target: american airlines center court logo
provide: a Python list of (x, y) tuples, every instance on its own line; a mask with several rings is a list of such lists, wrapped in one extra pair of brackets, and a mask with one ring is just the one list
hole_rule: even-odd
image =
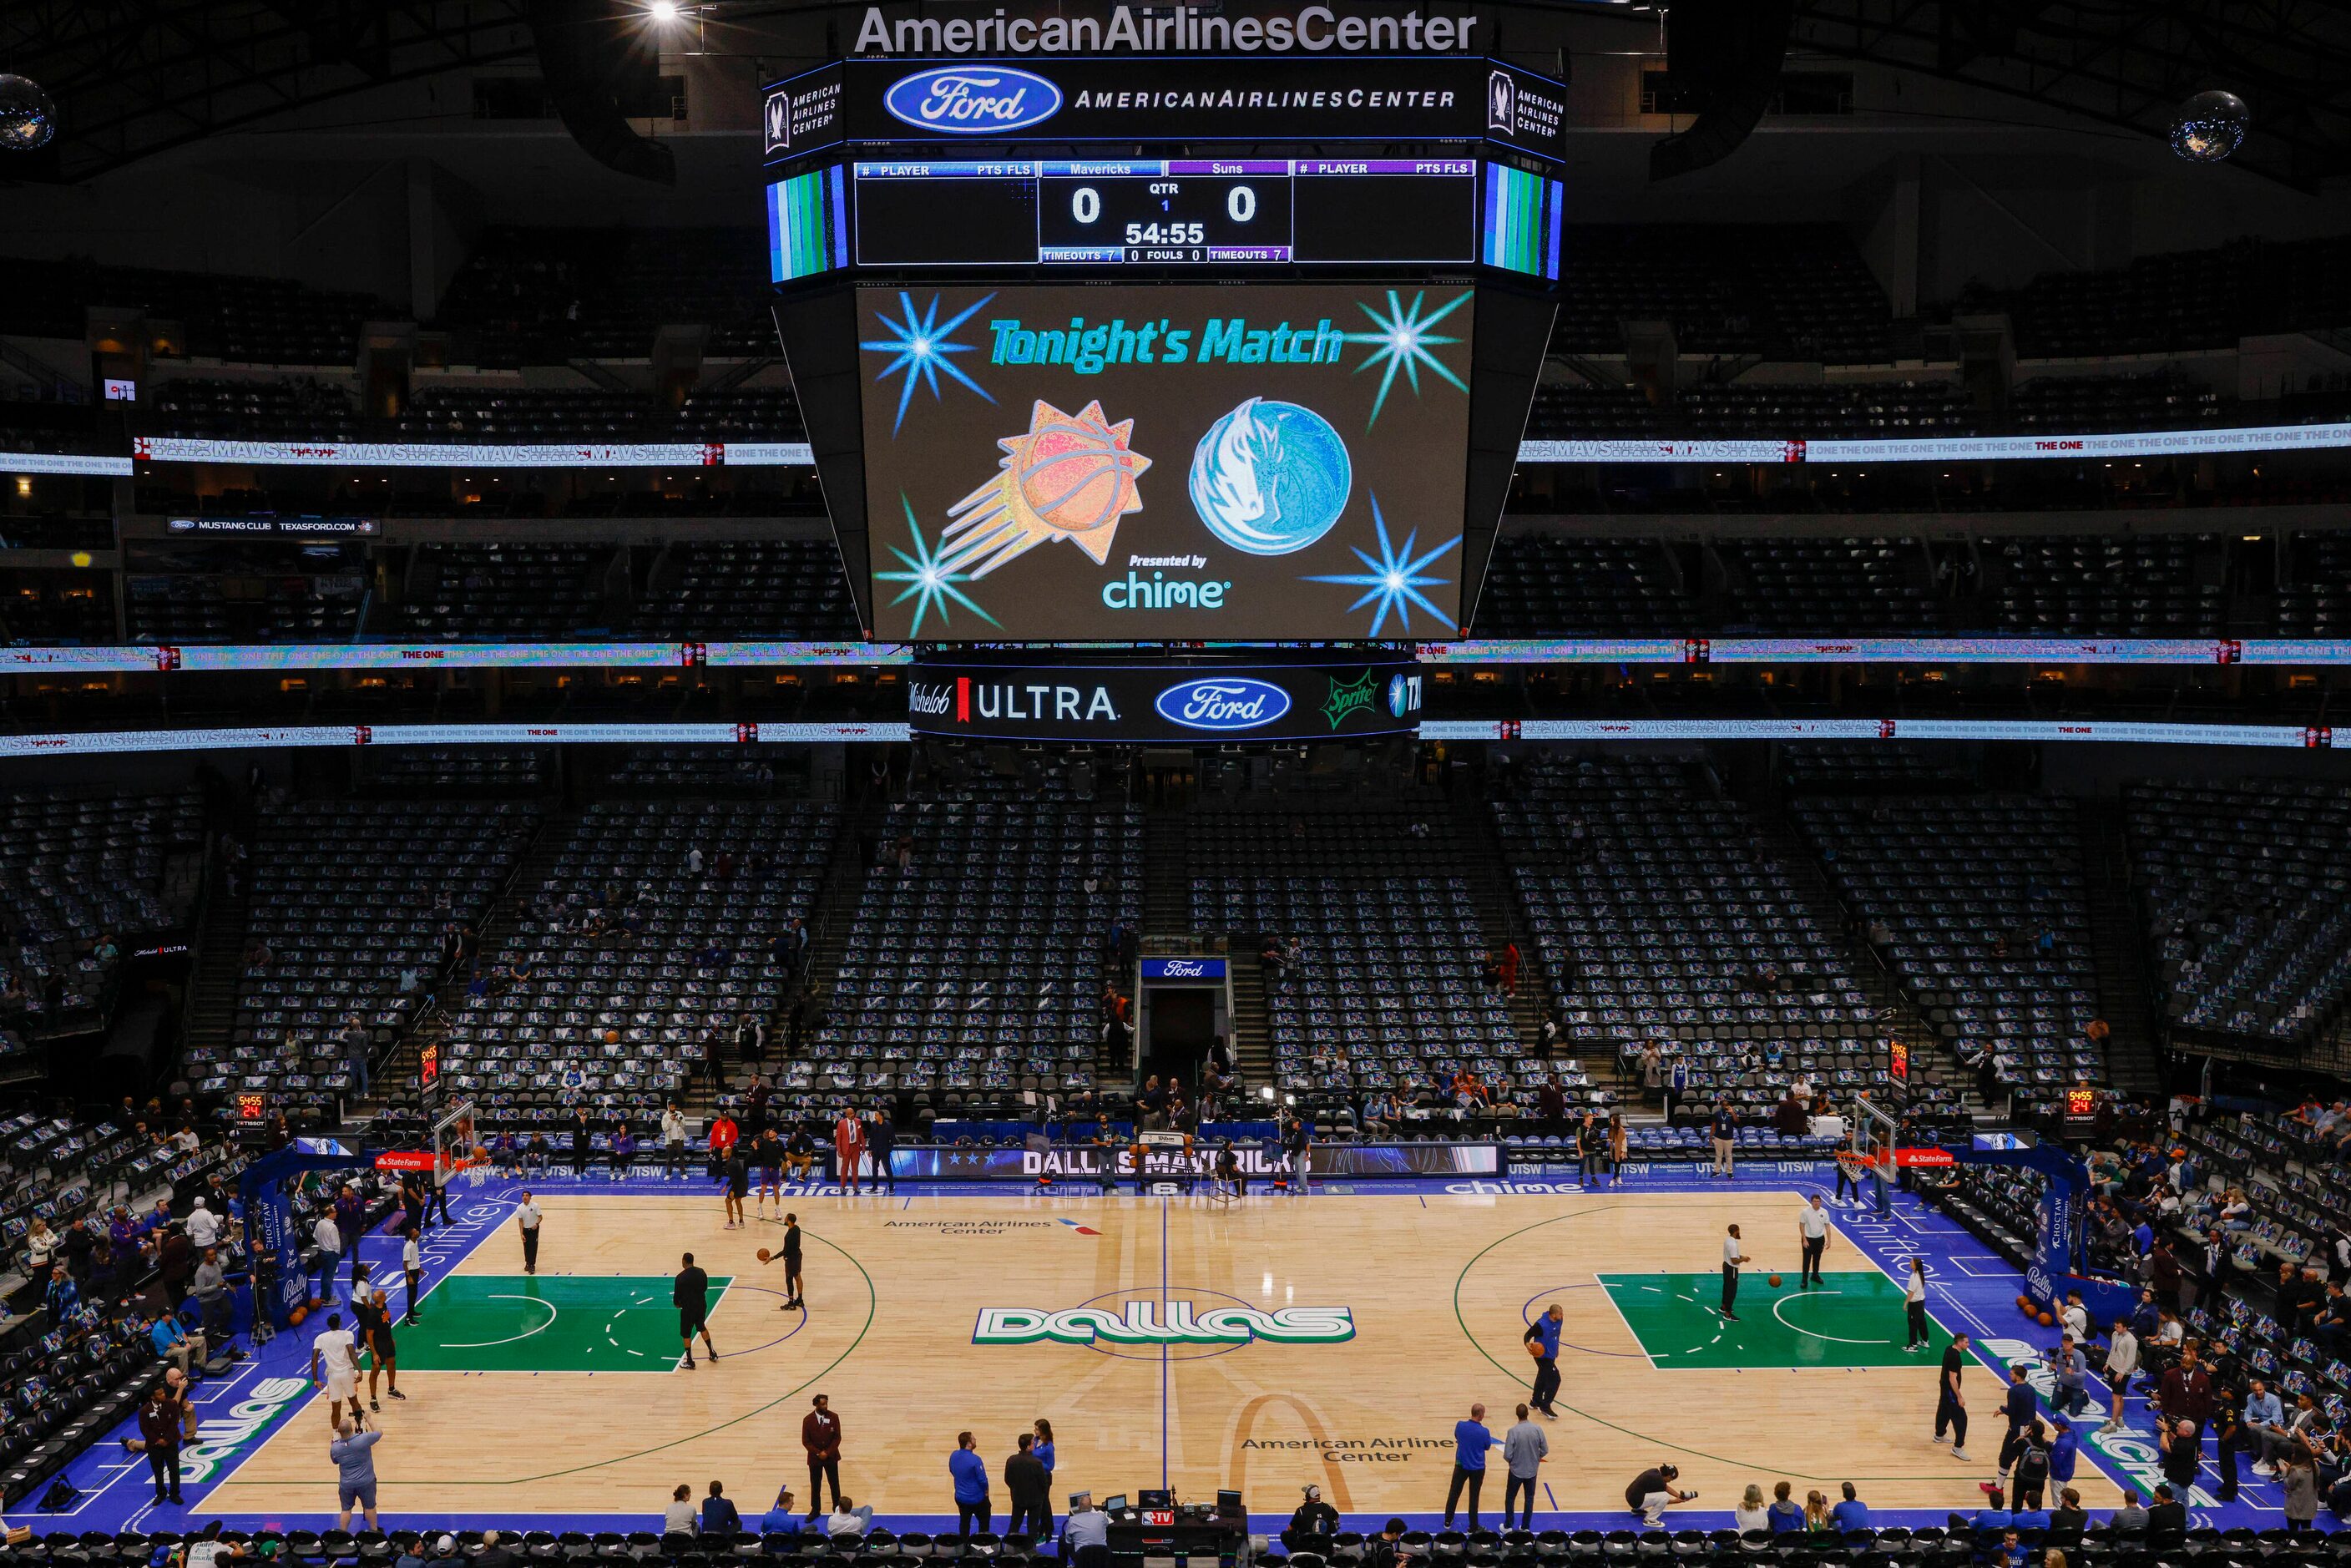
[(1142, 1352), (1156, 1360), (1165, 1347), (1198, 1356), (1222, 1354), (1259, 1342), (1284, 1344), (1332, 1344), (1351, 1341), (1356, 1333), (1350, 1308), (1343, 1306), (1290, 1306), (1261, 1310), (1221, 1292), (1181, 1289), (1174, 1292), (1137, 1291), (1116, 1292), (1073, 1308), (984, 1307), (978, 1311), (972, 1343), (987, 1345), (1024, 1345), (1049, 1342), (1086, 1346), (1112, 1354)]

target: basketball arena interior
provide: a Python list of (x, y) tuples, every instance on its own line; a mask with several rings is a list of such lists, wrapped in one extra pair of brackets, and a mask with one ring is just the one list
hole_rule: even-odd
[(2322, 1567), (2351, 1554), (2351, 788), (2331, 700), (2351, 656), (2351, 12), (2318, 0), (19, 0), (0, 26), (0, 1568), (441, 1568), (987, 1558), (1009, 1568)]

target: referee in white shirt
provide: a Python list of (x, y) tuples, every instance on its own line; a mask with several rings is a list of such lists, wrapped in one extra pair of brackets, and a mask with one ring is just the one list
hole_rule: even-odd
[(525, 1274), (535, 1275), (538, 1257), (542, 1213), (529, 1190), (521, 1192), (519, 1205), (517, 1212), (522, 1244)]
[(1736, 1223), (1729, 1226), (1723, 1252), (1721, 1316), (1729, 1321), (1739, 1321), (1733, 1309), (1738, 1290), (1740, 1266), (1752, 1261), (1742, 1250), (1740, 1228)]
[(1799, 1290), (1823, 1283), (1821, 1265), (1831, 1231), (1830, 1221), (1820, 1195), (1814, 1192), (1799, 1214), (1801, 1253)]

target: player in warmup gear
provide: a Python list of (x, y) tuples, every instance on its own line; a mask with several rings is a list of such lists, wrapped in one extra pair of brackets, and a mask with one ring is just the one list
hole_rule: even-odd
[(1865, 1167), (1862, 1156), (1855, 1146), (1849, 1134), (1835, 1154), (1836, 1187), (1832, 1202), (1837, 1207), (1846, 1207), (1846, 1195), (1850, 1190), (1853, 1207), (1859, 1207), (1861, 1198), (1860, 1180)]
[(795, 1212), (783, 1216), (786, 1231), (780, 1254), (786, 1271), (788, 1299), (779, 1310), (789, 1311), (805, 1309), (802, 1295), (802, 1235)]
[(845, 1191), (853, 1193), (858, 1189), (861, 1166), (865, 1145), (863, 1124), (852, 1111), (844, 1110), (833, 1129), (839, 1178)]
[(780, 1175), (783, 1159), (782, 1146), (772, 1127), (762, 1131), (754, 1145), (757, 1179), (757, 1199), (761, 1216), (764, 1220), (768, 1201), (774, 1197), (780, 1213)]
[(724, 1206), (726, 1228), (741, 1228), (747, 1224), (744, 1208), (744, 1199), (747, 1193), (749, 1183), (747, 1166), (740, 1146), (730, 1145), (721, 1162), (720, 1175), (724, 1186)]
[(392, 1316), (386, 1293), (379, 1288), (352, 1303), (353, 1319), (371, 1359), (368, 1375), (368, 1401), (370, 1411), (381, 1411), (377, 1395), (380, 1378), (385, 1380), (391, 1398), (404, 1401), (406, 1396), (397, 1389), (396, 1347), (393, 1337)]
[(1728, 1321), (1738, 1322), (1734, 1308), (1738, 1290), (1740, 1268), (1753, 1260), (1743, 1253), (1740, 1228), (1736, 1223), (1728, 1226), (1728, 1235), (1725, 1242), (1722, 1268), (1722, 1293), (1720, 1315)]
[(684, 1348), (684, 1366), (691, 1370), (697, 1365), (692, 1350), (695, 1338), (698, 1333), (711, 1361), (718, 1359), (706, 1325), (708, 1279), (706, 1271), (696, 1266), (691, 1251), (682, 1255), (682, 1266), (674, 1281), (673, 1298), (679, 1311), (681, 1335)]
[(330, 1427), (340, 1419), (347, 1403), (354, 1418), (358, 1417), (356, 1346), (351, 1333), (343, 1328), (340, 1312), (329, 1313), (327, 1328), (315, 1336), (309, 1371), (313, 1382), (323, 1385), (329, 1393)]

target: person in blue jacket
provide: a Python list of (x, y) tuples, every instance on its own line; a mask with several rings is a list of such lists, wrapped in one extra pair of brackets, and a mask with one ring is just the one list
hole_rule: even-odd
[(959, 1537), (968, 1538), (975, 1520), (982, 1531), (989, 1530), (992, 1515), (987, 1469), (985, 1460), (977, 1453), (973, 1434), (967, 1429), (957, 1434), (957, 1448), (950, 1457), (948, 1463), (959, 1520)]
[(1469, 1530), (1479, 1529), (1479, 1500), (1489, 1452), (1498, 1442), (1493, 1433), (1482, 1424), (1486, 1407), (1480, 1403), (1472, 1405), (1468, 1418), (1456, 1423), (1457, 1461), (1451, 1475), (1444, 1517), (1446, 1529), (1453, 1528), (1457, 1509), (1466, 1484), (1468, 1490)]
[(1858, 1498), (1855, 1484), (1846, 1480), (1842, 1487), (1842, 1500), (1831, 1509), (1832, 1520), (1840, 1532), (1847, 1536), (1872, 1529), (1869, 1510)]
[(1770, 1531), (1774, 1535), (1804, 1531), (1807, 1526), (1804, 1507), (1792, 1499), (1791, 1483), (1782, 1479), (1775, 1484), (1774, 1500), (1767, 1510), (1767, 1521)]

